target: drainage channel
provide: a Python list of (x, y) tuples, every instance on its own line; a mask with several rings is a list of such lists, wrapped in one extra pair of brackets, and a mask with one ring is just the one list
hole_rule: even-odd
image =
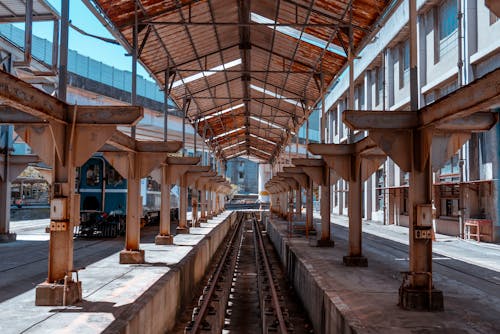
[[(255, 213), (246, 211), (239, 214), (239, 219), (225, 247), (220, 253), (219, 260), (207, 276), (206, 283), (199, 297), (188, 310), (190, 318), (185, 325), (176, 327), (176, 333), (272, 333), (310, 333), (314, 332), (305, 312), (294, 292), (287, 282), (278, 257), (256, 217)], [(185, 314), (184, 321), (189, 316)]]

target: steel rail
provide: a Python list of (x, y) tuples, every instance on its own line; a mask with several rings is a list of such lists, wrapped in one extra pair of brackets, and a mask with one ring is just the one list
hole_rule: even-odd
[(218, 264), (215, 272), (211, 278), (211, 281), (209, 289), (204, 297), (202, 305), (201, 305), (195, 321), (194, 322), (190, 330), (191, 333), (198, 333), (203, 320), (208, 310), (208, 308), (211, 302), (211, 298), (214, 293), (219, 277), (226, 262), (226, 260), (234, 244), (236, 237), (241, 230), (242, 223), (244, 216), (242, 215), (237, 225), (234, 230), (230, 240)]
[(255, 216), (253, 217), (254, 231), (255, 231), (254, 236), (258, 239), (259, 247), (264, 264), (271, 294), (273, 306), (275, 310), (281, 332), (281, 334), (288, 333), (288, 329), (279, 303), (279, 299), (274, 285), (272, 272), (268, 260), (266, 251), (263, 244), (261, 232), (258, 226)]

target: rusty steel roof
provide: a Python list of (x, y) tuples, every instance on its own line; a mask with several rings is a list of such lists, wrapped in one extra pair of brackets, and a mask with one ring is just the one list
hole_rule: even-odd
[(169, 72), (171, 85), (170, 95), (180, 105), (186, 105), (186, 115), (201, 136), (206, 136), (208, 145), (222, 158), (226, 159), (243, 154), (251, 155), (262, 161), (272, 161), (282, 150), (304, 122), (321, 96), (321, 81), (326, 88), (346, 63), (349, 43), (349, 27), (352, 27), (353, 45), (355, 50), (388, 5), (389, 0), (363, 0), (325, 1), (283, 0), (279, 1), (253, 0), (137, 0), (136, 5), (133, 0), (86, 0), (111, 26), (123, 44), (130, 50), (133, 43), (133, 30), (137, 21), (139, 60), (163, 87)]
[[(0, 22), (4, 23), (9, 22), (22, 22), (25, 20), (26, 6), (26, 1), (22, 0), (2, 0), (0, 3)], [(33, 20), (52, 20), (58, 17), (57, 11), (49, 4), (43, 0), (33, 0)]]

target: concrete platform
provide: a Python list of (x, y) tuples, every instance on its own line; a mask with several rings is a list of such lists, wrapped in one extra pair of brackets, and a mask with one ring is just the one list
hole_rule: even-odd
[[(141, 249), (145, 250), (145, 263), (140, 265), (119, 265), (119, 251), (89, 265), (78, 273), (82, 283), (84, 301), (71, 307), (43, 307), (34, 305), (35, 295), (34, 283), (33, 288), (0, 303), (0, 333), (89, 333), (109, 332), (118, 333), (164, 333), (175, 325), (175, 318), (181, 306), (191, 301), (193, 291), (203, 276), (213, 255), (236, 219), (236, 213), (225, 212), (214, 219), (202, 224), (200, 228), (192, 228), (190, 235), (178, 235), (174, 237), (174, 245), (155, 245), (153, 234), (149, 242), (141, 243)], [(10, 270), (8, 275), (16, 275), (15, 270)], [(16, 247), (11, 242), (10, 247)]]
[[(348, 249), (347, 218), (334, 216), (332, 220), (339, 224), (332, 224), (332, 235), (335, 242), (335, 248), (313, 248), (303, 234), (295, 232), (290, 239), (287, 223), (274, 218), (267, 223), (268, 233), (280, 255), (287, 272), (305, 306), (317, 333), (500, 333), (500, 324), (498, 317), (500, 310), (500, 248), (490, 244), (486, 247), (468, 242), (450, 240), (439, 236), (434, 248), (434, 285), (444, 293), (444, 312), (419, 312), (402, 310), (397, 305), (399, 288), (402, 278), (400, 272), (408, 270), (408, 236), (396, 227), (387, 227), (374, 224), (364, 224), (363, 229), (371, 231), (363, 235), (363, 252), (368, 260), (368, 267), (347, 267), (342, 263)], [(319, 230), (319, 220), (314, 219)], [(475, 246), (481, 248), (471, 251)]]

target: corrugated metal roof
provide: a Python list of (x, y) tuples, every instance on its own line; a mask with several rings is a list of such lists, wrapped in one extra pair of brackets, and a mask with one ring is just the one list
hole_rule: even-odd
[[(0, 3), (0, 22), (10, 19), (18, 18), (24, 20), (26, 10), (26, 6), (25, 1), (21, 0), (2, 0)], [(33, 15), (36, 21), (36, 17), (52, 17), (56, 18), (58, 15), (55, 9), (50, 6), (46, 1), (42, 0), (33, 0)]]
[[(199, 119), (198, 130), (201, 136), (208, 127), (208, 137), (216, 138), (208, 143), (224, 159), (243, 151), (263, 161), (270, 161), (279, 153), (311, 112), (314, 105), (321, 95), (319, 79), (324, 79), (324, 87), (328, 86), (347, 60), (345, 50), (348, 46), (348, 26), (353, 26), (353, 44), (355, 49), (371, 29), (374, 23), (387, 6), (388, 0), (321, 0), (313, 1), (291, 0), (274, 1), (256, 0), (237, 0), (233, 1), (215, 0), (142, 0), (137, 2), (138, 37), (139, 45), (144, 44), (140, 59), (161, 84), (165, 83), (165, 72), (168, 67), (171, 72), (176, 71), (176, 80), (185, 79), (184, 84), (176, 84), (170, 93), (180, 106), (187, 97), (191, 99), (187, 116), (194, 125)], [(88, 0), (121, 35), (125, 44), (132, 45), (132, 34), (135, 20), (133, 0)], [(220, 72), (213, 69), (237, 60), (241, 62)], [(229, 107), (244, 103), (243, 107), (221, 113)], [(201, 72), (205, 73), (193, 79), (192, 76)], [(205, 117), (212, 114), (219, 115), (209, 118)]]

